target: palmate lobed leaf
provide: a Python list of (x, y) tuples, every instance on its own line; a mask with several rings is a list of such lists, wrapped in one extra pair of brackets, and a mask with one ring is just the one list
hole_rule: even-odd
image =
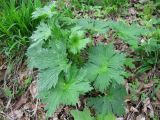
[[(52, 33), (52, 32), (49, 26), (43, 22), (42, 21), (38, 27), (37, 26), (36, 32), (35, 30), (30, 38), (32, 41), (32, 43), (28, 49), (34, 49), (41, 50), (38, 48), (41, 48), (43, 43), (51, 37)], [(34, 52), (33, 50), (32, 52)]]
[(122, 22), (113, 22), (113, 24), (111, 24), (111, 28), (116, 31), (117, 35), (118, 33), (118, 38), (119, 36), (122, 40), (130, 45), (131, 45), (132, 48), (137, 48), (138, 46), (139, 41), (138, 41), (141, 36), (143, 35), (147, 35), (148, 31), (149, 32), (146, 28), (141, 26), (141, 27), (135, 24), (129, 25)]
[(77, 26), (79, 26), (86, 30), (89, 30), (95, 33), (103, 34), (107, 33), (107, 32), (109, 29), (110, 24), (113, 24), (109, 21), (96, 20), (90, 19), (78, 19), (77, 21), (76, 19)]
[[(82, 111), (74, 110), (71, 111), (71, 113), (74, 118), (74, 120), (95, 120), (92, 116), (91, 118), (91, 114), (88, 108), (86, 108)], [(99, 120), (100, 120), (100, 119), (99, 118)]]
[(122, 74), (124, 73), (123, 65), (125, 58), (124, 54), (122, 54), (117, 52), (116, 53), (112, 44), (108, 44), (110, 45), (99, 45), (95, 47), (92, 47), (89, 52), (89, 58), (88, 63), (86, 63), (85, 67), (86, 71), (87, 69), (88, 75), (89, 80), (94, 81), (94, 85), (96, 89), (100, 90), (102, 92), (106, 90), (108, 86), (112, 83), (112, 84), (119, 83), (117, 84), (122, 84), (124, 81)]
[(126, 91), (124, 87), (116, 85), (118, 86), (114, 87), (113, 86), (109, 89), (108, 93), (109, 94), (102, 97), (89, 98), (88, 101), (88, 105), (94, 108), (97, 114), (101, 114), (103, 115), (111, 113), (113, 113), (119, 116), (119, 115), (123, 115), (125, 111), (124, 110), (124, 99), (126, 95)]
[(41, 22), (39, 26), (38, 26), (36, 31), (34, 31), (31, 37), (30, 37), (32, 41), (37, 42), (35, 41), (47, 40), (51, 35), (51, 30), (49, 26), (43, 22)]
[(59, 81), (56, 86), (48, 91), (44, 91), (40, 93), (39, 94), (39, 99), (40, 97), (43, 101), (43, 102), (47, 104), (46, 106), (47, 114), (49, 117), (59, 106), (60, 105), (76, 105), (76, 104), (79, 100), (79, 95), (83, 94), (91, 90), (90, 84), (85, 78), (85, 72), (82, 71), (77, 69), (74, 65), (73, 67), (70, 68), (70, 69), (67, 73), (65, 80), (63, 76), (62, 75), (59, 79)]
[[(67, 69), (68, 65), (67, 54), (66, 55), (65, 45), (62, 44), (64, 43), (58, 42), (54, 42), (51, 48), (42, 48), (41, 46), (37, 46), (37, 50), (36, 47), (30, 47), (27, 52), (28, 60), (28, 66), (31, 68), (38, 68), (39, 70), (39, 76), (38, 85), (39, 91), (46, 90), (46, 89), (50, 89), (52, 86), (55, 87), (58, 81), (58, 77), (61, 71), (65, 71)], [(41, 48), (38, 48), (39, 47)]]
[(36, 11), (35, 10), (32, 14), (32, 18), (35, 19), (42, 17), (46, 17), (51, 18), (55, 13), (56, 15), (56, 11), (54, 11), (55, 7), (55, 2), (51, 3), (49, 4), (51, 5), (45, 6), (42, 8), (37, 8)]
[(139, 41), (137, 40), (139, 40), (141, 36), (143, 36), (147, 35), (148, 32), (149, 34), (149, 30), (144, 27), (136, 25), (136, 24), (129, 25), (124, 23), (120, 21), (119, 22), (113, 21), (108, 20), (108, 21), (97, 20), (89, 19), (78, 19), (77, 21), (76, 19), (77, 26), (79, 26), (86, 30), (89, 30), (93, 32), (94, 33), (105, 34), (110, 30), (108, 29), (112, 29), (115, 30), (119, 38), (121, 38), (124, 42), (128, 44), (133, 48), (137, 48), (138, 46)]
[(86, 106), (83, 111), (75, 110), (71, 110), (71, 114), (74, 118), (74, 120), (116, 120), (116, 118), (112, 113), (104, 114), (97, 114), (95, 119), (92, 115), (91, 117), (91, 112), (90, 111)]

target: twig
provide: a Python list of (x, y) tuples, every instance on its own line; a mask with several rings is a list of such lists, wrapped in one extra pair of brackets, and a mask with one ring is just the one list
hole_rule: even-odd
[(7, 62), (3, 63), (3, 65), (0, 66), (0, 70), (2, 70), (4, 66), (5, 65), (6, 65)]
[(39, 101), (39, 99), (37, 99), (36, 102), (36, 106), (34, 110), (33, 115), (35, 116), (37, 112)]
[(0, 114), (6, 118), (9, 118), (7, 119), (12, 120), (13, 118), (9, 116), (5, 113), (2, 111), (0, 111)]
[[(127, 120), (130, 120), (132, 117), (134, 112), (132, 112), (128, 115)], [(143, 101), (139, 101), (139, 102), (135, 108), (137, 109), (142, 102)]]
[(7, 82), (8, 71), (8, 67), (5, 72), (4, 79), (4, 90), (6, 88)]
[(12, 99), (10, 96), (6, 106), (6, 110), (8, 110), (9, 107)]

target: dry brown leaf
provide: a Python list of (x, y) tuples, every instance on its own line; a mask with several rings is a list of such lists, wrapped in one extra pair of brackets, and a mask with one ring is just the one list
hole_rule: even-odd
[(144, 87), (144, 83), (141, 83), (139, 87), (136, 91), (137, 94), (139, 94)]
[(3, 81), (5, 76), (5, 70), (0, 70), (0, 81)]
[(35, 98), (37, 94), (37, 90), (36, 81), (33, 81), (30, 86), (29, 89), (33, 99)]
[(4, 58), (1, 54), (0, 56), (0, 65), (1, 67), (4, 63)]
[(139, 112), (137, 108), (136, 110), (136, 108), (132, 106), (130, 109), (130, 111), (136, 113), (134, 112)]
[(104, 37), (100, 35), (101, 36), (95, 36), (94, 39), (94, 43), (95, 45), (100, 42), (104, 40)]
[(30, 77), (31, 71), (29, 70), (25, 70), (24, 72), (20, 71), (19, 74), (19, 80), (18, 80), (21, 86), (22, 85), (23, 86), (25, 81), (28, 77), (29, 75)]
[(13, 106), (13, 109), (16, 110), (20, 108), (21, 106), (27, 102), (29, 96), (28, 92), (29, 94), (28, 89), (21, 97), (19, 101)]
[(132, 15), (136, 15), (137, 13), (137, 12), (134, 8), (130, 8), (129, 11), (130, 14)]
[(142, 115), (138, 115), (136, 118), (136, 120), (146, 120), (145, 116), (141, 114)]
[(133, 3), (137, 3), (139, 0), (129, 0)]
[(124, 120), (124, 118), (120, 117), (118, 118), (115, 119), (117, 120)]
[(152, 119), (154, 116), (154, 111), (151, 103), (149, 98), (147, 98), (143, 101), (144, 105), (143, 112), (145, 112), (147, 114), (149, 108), (149, 114)]
[(156, 92), (156, 96), (160, 102), (160, 89)]
[(150, 83), (146, 84), (144, 84), (143, 88), (146, 89), (151, 88), (154, 84), (154, 82), (152, 80)]
[(13, 120), (21, 119), (23, 115), (23, 111), (21, 110), (14, 110), (16, 111), (12, 111), (9, 115), (10, 119), (11, 117), (12, 119)]

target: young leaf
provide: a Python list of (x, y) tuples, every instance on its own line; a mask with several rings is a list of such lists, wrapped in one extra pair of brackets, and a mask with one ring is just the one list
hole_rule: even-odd
[(80, 28), (76, 27), (75, 28), (71, 30), (71, 35), (69, 36), (68, 47), (71, 53), (72, 52), (74, 54), (79, 53), (77, 52), (81, 52), (79, 51), (86, 47), (87, 46), (85, 45), (91, 41), (90, 38), (85, 38), (85, 31), (80, 30)]
[(64, 76), (61, 76), (56, 86), (48, 91), (41, 92), (39, 95), (39, 99), (40, 97), (43, 101), (43, 102), (47, 104), (46, 107), (47, 111), (47, 115), (50, 116), (56, 110), (59, 105), (76, 105), (79, 99), (79, 95), (83, 94), (91, 90), (90, 83), (86, 81), (85, 82), (85, 77), (84, 72), (80, 71), (82, 70), (78, 71), (79, 70), (75, 67), (71, 67), (67, 74), (66, 80), (65, 78), (64, 80)]
[(52, 10), (55, 8), (55, 2), (53, 3), (49, 4), (51, 5), (45, 6), (42, 8), (37, 8), (36, 11), (32, 13), (32, 18), (35, 19), (39, 18), (40, 17), (47, 17), (51, 18), (55, 13), (56, 15), (56, 12)]
[(122, 84), (124, 81), (122, 74), (124, 73), (123, 66), (124, 61), (125, 57), (124, 55), (119, 53), (115, 51), (112, 44), (108, 44), (110, 45), (101, 45), (94, 47), (91, 48), (89, 54), (89, 60), (85, 67), (85, 68), (88, 72), (88, 76), (87, 77), (92, 81), (94, 81), (94, 87), (103, 92), (104, 91), (105, 91), (110, 84), (111, 83), (115, 83)]
[(72, 116), (73, 114), (74, 120), (95, 120), (93, 119), (95, 118), (91, 117), (89, 109), (85, 108), (83, 111), (73, 110), (71, 112)]
[(126, 92), (124, 87), (116, 85), (118, 86), (114, 87), (112, 86), (109, 91), (108, 94), (109, 92), (109, 94), (102, 97), (90, 98), (88, 101), (88, 105), (93, 107), (95, 109), (96, 113), (101, 114), (105, 115), (103, 114), (113, 113), (117, 115), (123, 115), (124, 113), (124, 97), (126, 96)]
[(67, 61), (68, 61), (66, 56), (65, 45), (64, 47), (63, 43), (56, 43), (51, 46), (53, 47), (49, 49), (45, 48), (42, 48), (37, 50), (33, 47), (29, 48), (27, 52), (28, 60), (28, 66), (31, 68), (39, 68), (39, 74), (38, 87), (40, 91), (47, 89), (49, 89), (53, 86), (54, 86), (54, 88), (57, 83), (60, 72), (66, 70), (67, 66)]

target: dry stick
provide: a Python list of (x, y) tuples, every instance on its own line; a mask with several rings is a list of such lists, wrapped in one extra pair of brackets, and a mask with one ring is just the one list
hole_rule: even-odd
[(6, 106), (6, 110), (8, 110), (9, 107), (12, 99), (10, 96)]
[(36, 106), (34, 110), (33, 115), (35, 116), (37, 112), (39, 101), (39, 99), (37, 99), (36, 102)]
[(4, 63), (2, 63), (4, 64), (0, 66), (0, 69), (1, 71), (4, 66), (5, 65), (8, 63), (6, 62)]
[(7, 85), (7, 81), (8, 71), (8, 67), (5, 72), (4, 79), (4, 89), (5, 89)]
[(9, 119), (9, 120), (13, 120), (13, 118), (9, 116), (5, 113), (2, 111), (0, 111), (0, 114), (5, 117)]

